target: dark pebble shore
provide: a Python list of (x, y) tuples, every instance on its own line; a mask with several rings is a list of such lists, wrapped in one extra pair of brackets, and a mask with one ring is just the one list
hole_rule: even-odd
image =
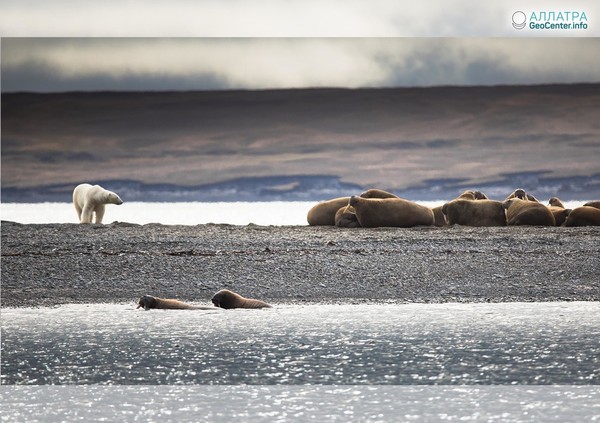
[(561, 227), (420, 227), (416, 228), (342, 229), (333, 227), (230, 225), (169, 226), (157, 224), (140, 225), (116, 222), (104, 225), (52, 224), (21, 224), (3, 221), (1, 225), (1, 303), (3, 307), (46, 306), (69, 303), (133, 302), (145, 294), (209, 305), (212, 294), (223, 288), (274, 303), (408, 302), (428, 303), (461, 302), (600, 301), (600, 227), (567, 228)]

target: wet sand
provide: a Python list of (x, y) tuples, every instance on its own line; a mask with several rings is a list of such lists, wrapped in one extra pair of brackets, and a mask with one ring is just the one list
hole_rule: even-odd
[(316, 303), (388, 302), (409, 303), (551, 301), (600, 301), (600, 228), (508, 227), (489, 228), (449, 227), (445, 228), (425, 227), (414, 228), (342, 229), (333, 227), (200, 225), (196, 226), (139, 225), (117, 222), (105, 225), (54, 224), (26, 225), (2, 221), (1, 301), (2, 307), (47, 306), (68, 303), (132, 302), (146, 294), (204, 304), (220, 289), (228, 288), (248, 297), (258, 298), (274, 303)]

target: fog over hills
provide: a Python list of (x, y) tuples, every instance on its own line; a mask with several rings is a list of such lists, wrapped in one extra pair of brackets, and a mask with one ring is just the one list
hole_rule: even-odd
[(118, 192), (127, 201), (221, 201), (318, 200), (357, 193), (366, 188), (379, 187), (411, 199), (447, 199), (468, 188), (480, 188), (494, 198), (503, 198), (516, 187), (523, 187), (541, 198), (557, 195), (566, 200), (600, 198), (600, 83), (526, 86), (402, 88), (376, 89), (313, 89), (242, 91), (30, 93), (7, 93), (2, 96), (2, 202), (69, 201), (73, 187), (82, 182), (99, 183)]

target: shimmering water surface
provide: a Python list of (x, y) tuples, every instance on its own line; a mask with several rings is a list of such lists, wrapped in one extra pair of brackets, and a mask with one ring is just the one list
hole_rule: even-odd
[(600, 388), (596, 386), (574, 386), (556, 385), (534, 386), (483, 386), (479, 385), (459, 386), (413, 386), (273, 385), (229, 385), (209, 386), (205, 385), (185, 386), (170, 385), (152, 386), (9, 386), (0, 387), (0, 415), (3, 421), (18, 422), (134, 422), (296, 422), (445, 422), (592, 422), (600, 420)]
[(277, 305), (272, 309), (214, 311), (136, 310), (134, 304), (66, 305), (52, 308), (2, 309), (2, 384), (208, 384), (212, 385), (265, 384), (303, 385), (308, 384), (402, 385), (511, 384), (600, 384), (600, 303), (572, 303), (433, 304)]

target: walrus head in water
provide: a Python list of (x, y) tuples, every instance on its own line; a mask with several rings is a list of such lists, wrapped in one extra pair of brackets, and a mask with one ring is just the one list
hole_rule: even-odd
[(156, 302), (157, 302), (155, 297), (148, 295), (144, 295), (139, 299), (137, 308), (135, 309), (140, 309), (138, 308), (142, 307), (146, 310), (153, 309), (151, 308), (156, 308)]
[(138, 305), (136, 309), (142, 307), (146, 310), (153, 309), (161, 309), (184, 310), (188, 309), (199, 310), (214, 310), (214, 307), (204, 306), (199, 306), (188, 304), (184, 302), (174, 299), (166, 299), (155, 297), (148, 295), (143, 295), (139, 300)]
[(226, 289), (224, 289), (217, 292), (213, 297), (211, 301), (216, 307), (220, 307), (225, 309), (244, 308), (248, 308), (252, 309), (259, 308), (269, 308), (272, 306), (260, 300), (245, 298), (238, 294)]

